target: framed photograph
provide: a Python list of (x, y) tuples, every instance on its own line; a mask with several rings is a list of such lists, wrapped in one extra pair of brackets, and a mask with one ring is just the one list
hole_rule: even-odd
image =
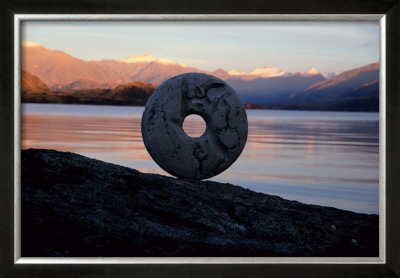
[[(291, 1), (286, 5), (256, 2), (245, 5), (234, 3), (228, 7), (216, 1), (213, 8), (175, 2), (153, 6), (143, 2), (118, 4), (89, 2), (65, 5), (55, 1), (50, 6), (40, 2), (27, 6), (22, 1), (3, 4), (1, 28), (2, 124), (4, 128), (1, 179), (1, 190), (0, 275), (14, 277), (91, 276), (96, 277), (166, 277), (179, 275), (185, 277), (256, 277), (267, 275), (278, 277), (359, 277), (398, 277), (400, 273), (398, 205), (396, 201), (399, 197), (397, 156), (399, 72), (399, 3), (338, 3), (321, 6), (316, 2), (301, 7)], [(179, 88), (179, 98), (172, 94), (163, 105), (159, 97), (175, 86)], [(181, 117), (171, 116), (177, 108)]]

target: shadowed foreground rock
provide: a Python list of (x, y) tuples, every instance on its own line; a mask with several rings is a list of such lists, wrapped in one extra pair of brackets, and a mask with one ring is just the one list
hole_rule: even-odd
[(378, 216), (361, 214), (331, 208), (305, 204), (251, 191), (234, 185), (205, 181), (180, 180), (153, 174), (144, 174), (132, 169), (88, 158), (80, 155), (49, 150), (30, 149), (22, 151), (22, 256), (229, 256), (378, 256)]

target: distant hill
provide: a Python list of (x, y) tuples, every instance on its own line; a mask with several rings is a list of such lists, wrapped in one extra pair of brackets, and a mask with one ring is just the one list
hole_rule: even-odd
[(344, 72), (329, 79), (315, 84), (302, 91), (297, 92), (290, 95), (289, 99), (282, 101), (288, 106), (299, 106), (325, 110), (339, 110), (362, 111), (379, 111), (379, 63), (375, 63), (369, 65), (357, 68)]
[(83, 90), (73, 93), (68, 94), (69, 102), (79, 103), (84, 104), (101, 104), (124, 105), (137, 105), (144, 106), (149, 98), (156, 88), (157, 86), (153, 84), (142, 82), (131, 82), (126, 84), (120, 85), (112, 89), (98, 89), (100, 88), (93, 89)]
[(329, 79), (312, 85), (306, 89), (297, 93), (292, 94), (290, 97), (293, 102), (302, 102), (315, 103), (335, 101), (341, 98), (347, 98), (371, 96), (377, 94), (377, 90), (379, 89), (379, 63), (376, 63), (357, 68), (344, 72)]
[(96, 104), (129, 105), (145, 105), (147, 101), (157, 86), (153, 84), (142, 82), (132, 82), (120, 85), (112, 89), (106, 89), (98, 88), (75, 91), (64, 90), (59, 92), (55, 92), (49, 89), (46, 84), (37, 77), (27, 72), (22, 71), (21, 78), (21, 88), (22, 102), (35, 103), (53, 103), (76, 104)]
[(51, 89), (55, 91), (61, 91), (65, 90), (70, 91), (78, 91), (82, 90), (99, 88), (104, 89), (111, 89), (117, 85), (119, 84), (111, 83), (103, 83), (87, 78), (82, 78), (80, 79), (75, 81), (71, 83), (62, 85), (63, 84), (57, 84), (52, 86)]
[(241, 98), (244, 103), (255, 103), (262, 104), (270, 102), (279, 102), (284, 101), (289, 98), (290, 94), (298, 91), (303, 90), (316, 83), (325, 80), (325, 77), (320, 74), (307, 74), (295, 73), (297, 74), (292, 74), (267, 78), (258, 78), (251, 80), (247, 80), (239, 78), (229, 78), (225, 81), (234, 88)]
[(42, 80), (35, 76), (23, 70), (22, 69), (21, 76), (21, 98), (22, 102), (55, 102), (56, 98), (54, 94)]
[(131, 82), (126, 84), (120, 85), (116, 87), (110, 92), (108, 97), (118, 101), (131, 103), (132, 102), (140, 102), (141, 105), (145, 105), (148, 99), (155, 90), (157, 86), (153, 84), (142, 82)]

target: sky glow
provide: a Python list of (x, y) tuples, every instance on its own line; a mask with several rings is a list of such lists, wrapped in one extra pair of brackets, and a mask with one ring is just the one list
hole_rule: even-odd
[(154, 56), (201, 69), (211, 71), (221, 68), (227, 70), (235, 70), (249, 73), (252, 69), (268, 66), (291, 72), (303, 72), (312, 67), (324, 72), (340, 72), (379, 61), (379, 22), (253, 22), (184, 22), (101, 21), (27, 21), (22, 24), (22, 40), (30, 40), (49, 49), (60, 50), (83, 60), (124, 59), (147, 52)]

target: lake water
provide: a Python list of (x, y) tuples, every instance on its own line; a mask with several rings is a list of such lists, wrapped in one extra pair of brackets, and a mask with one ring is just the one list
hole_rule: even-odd
[[(379, 113), (373, 113), (299, 111), (259, 110), (247, 110), (249, 129), (248, 141), (240, 158), (229, 169), (210, 180), (235, 184), (252, 190), (306, 203), (334, 207), (358, 212), (379, 214)], [(22, 149), (31, 148), (46, 148), (74, 152), (90, 157), (137, 169), (141, 171), (168, 175), (151, 159), (144, 146), (141, 135), (141, 117), (144, 107), (101, 106), (89, 105), (34, 104), (22, 104)], [(201, 127), (201, 122), (194, 120), (189, 126), (195, 130)]]

